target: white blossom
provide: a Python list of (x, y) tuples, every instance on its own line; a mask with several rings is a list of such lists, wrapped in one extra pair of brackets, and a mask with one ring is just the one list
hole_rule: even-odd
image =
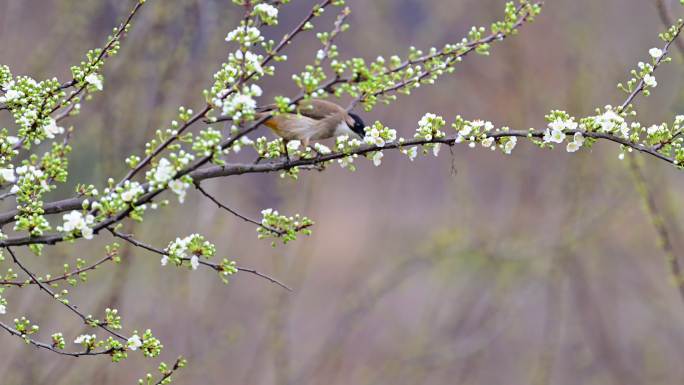
[(197, 255), (193, 255), (190, 260), (190, 263), (193, 270), (197, 270), (200, 264), (199, 262), (199, 258)]
[(654, 76), (649, 74), (648, 74), (643, 77), (644, 84), (649, 87), (651, 87), (653, 88), (657, 86), (657, 82)]
[(265, 3), (260, 3), (260, 4), (255, 5), (254, 10), (260, 13), (262, 13), (268, 16), (269, 17), (273, 18), (277, 17), (278, 13), (278, 9), (275, 7), (269, 4)]
[(301, 145), (301, 141), (297, 140), (292, 140), (287, 143), (287, 147), (288, 151), (292, 152), (297, 150), (299, 149)]
[(86, 239), (92, 239), (93, 235), (93, 231), (90, 227), (94, 221), (94, 217), (90, 215), (83, 216), (82, 212), (74, 210), (67, 214), (63, 215), (64, 224), (61, 227), (61, 231), (67, 232), (69, 233), (77, 230), (81, 232), (82, 236)]
[(222, 109), (222, 114), (225, 116), (231, 116), (235, 120), (239, 120), (244, 115), (250, 113), (254, 113), (257, 105), (256, 101), (251, 96), (247, 94), (237, 93), (223, 102)]
[(129, 339), (128, 337), (127, 344), (128, 348), (132, 351), (136, 350), (142, 346), (142, 341), (140, 337), (136, 334), (132, 335)]
[(599, 127), (601, 131), (606, 132), (611, 132), (620, 131), (624, 138), (629, 136), (629, 127), (622, 116), (618, 115), (613, 109), (607, 106), (606, 111), (601, 115), (595, 117), (595, 122)]
[(663, 51), (661, 49), (654, 47), (649, 50), (649, 55), (654, 59), (658, 59), (663, 55)]
[(379, 166), (381, 165), (382, 159), (384, 155), (382, 151), (375, 151), (371, 157), (372, 162), (373, 161), (374, 166), (378, 167)]
[[(190, 250), (189, 248), (192, 242), (197, 239), (204, 239), (197, 234), (192, 234), (184, 238), (177, 237), (174, 241), (170, 242), (165, 251), (167, 253), (161, 260), (162, 266), (166, 266), (170, 260), (178, 264), (182, 263), (184, 261), (189, 261), (191, 267), (194, 271), (200, 266), (200, 258), (204, 256), (208, 258), (213, 255), (210, 250), (208, 255), (200, 255), (195, 251)], [(203, 249), (204, 251), (208, 247), (213, 248), (214, 246), (205, 241)]]
[(10, 90), (7, 90), (4, 96), (0, 96), (0, 103), (8, 103), (16, 100), (19, 99), (24, 96), (23, 92), (16, 90), (12, 89), (8, 89)]
[(565, 122), (559, 118), (548, 124), (548, 128), (547, 128), (543, 137), (543, 141), (546, 143), (551, 142), (558, 143), (562, 143), (565, 138), (565, 134), (563, 131), (565, 128)]
[(131, 202), (137, 196), (143, 193), (144, 191), (142, 187), (139, 183), (135, 182), (134, 182), (124, 187), (128, 187), (120, 196), (123, 201), (127, 202)]
[(432, 148), (433, 155), (436, 157), (438, 156), (441, 148), (441, 144), (440, 143), (436, 143)]
[(16, 181), (16, 177), (13, 169), (11, 168), (3, 168), (1, 169), (0, 170), (0, 177), (6, 182), (12, 183)]
[(247, 51), (243, 54), (242, 50), (236, 50), (234, 54), (235, 59), (241, 62), (243, 61), (246, 68), (251, 71), (255, 72), (260, 75), (264, 75), (264, 71), (261, 62), (262, 57), (250, 51)]
[(407, 155), (410, 161), (414, 161), (417, 156), (418, 152), (418, 150), (417, 146), (414, 146), (407, 149), (402, 150), (403, 153)]
[(494, 142), (495, 139), (492, 137), (487, 137), (486, 139), (482, 140), (481, 145), (482, 143), (482, 146), (487, 148), (491, 147)]
[(250, 87), (250, 91), (253, 96), (260, 97), (263, 93), (263, 91), (260, 86), (256, 84), (252, 84)]
[(250, 46), (255, 42), (263, 40), (260, 30), (254, 27), (240, 26), (228, 33), (225, 39), (227, 42), (234, 41), (240, 42), (246, 46)]
[(178, 199), (180, 204), (184, 203), (185, 198), (186, 196), (187, 190), (190, 186), (190, 184), (183, 181), (179, 179), (175, 179), (177, 180), (174, 180), (169, 183), (169, 187), (174, 193), (178, 195)]
[(569, 142), (566, 148), (567, 152), (576, 152), (582, 146), (584, 142), (584, 138), (582, 134), (583, 133), (578, 132), (576, 133), (575, 133), (573, 137), (573, 141)]
[(43, 128), (47, 137), (51, 139), (55, 137), (55, 135), (58, 135), (63, 133), (65, 128), (58, 126), (57, 125), (56, 119), (50, 118), (48, 122)]
[(278, 10), (277, 8), (269, 4), (265, 3), (259, 3), (254, 8), (255, 13), (265, 22), (263, 23), (270, 25), (277, 24)]
[(103, 90), (103, 85), (102, 80), (96, 73), (92, 73), (85, 77), (85, 81), (89, 84), (94, 86), (97, 89), (101, 91)]
[(171, 180), (175, 174), (175, 169), (171, 163), (165, 158), (161, 158), (153, 174), (153, 179), (157, 182), (163, 184)]
[(0, 314), (6, 314), (6, 306), (1, 304), (0, 305)]
[(665, 126), (661, 125), (653, 125), (647, 128), (647, 134), (652, 135), (660, 133), (665, 131), (666, 130)]
[(330, 148), (324, 145), (319, 143), (315, 143), (314, 145), (314, 149), (320, 154), (325, 155), (329, 154), (332, 152)]
[(90, 335), (84, 334), (79, 336), (74, 340), (75, 345), (76, 344), (88, 344), (95, 340), (96, 339), (96, 335)]
[(319, 49), (317, 52), (316, 57), (319, 61), (324, 59), (326, 57), (326, 53), (323, 49)]
[(517, 137), (509, 137), (507, 142), (505, 144), (503, 149), (504, 153), (509, 154), (511, 154), (517, 143)]
[(348, 168), (353, 165), (354, 161), (354, 157), (352, 156), (347, 156), (340, 159), (338, 159), (338, 164), (339, 164), (341, 168)]

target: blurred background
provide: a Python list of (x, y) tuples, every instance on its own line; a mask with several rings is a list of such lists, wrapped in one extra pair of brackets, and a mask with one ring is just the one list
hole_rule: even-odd
[[(248, 175), (207, 182), (205, 187), (223, 202), (257, 218), (262, 208), (272, 207), (289, 214), (299, 212), (317, 221), (312, 236), (276, 248), (256, 239), (255, 230), (192, 192), (183, 207), (174, 202), (166, 209), (149, 213), (144, 225), (126, 225), (136, 236), (162, 248), (177, 236), (198, 232), (217, 244), (219, 254), (278, 278), (294, 289), (292, 293), (251, 275), (237, 274), (226, 287), (213, 272), (159, 267), (159, 256), (125, 246), (121, 265), (108, 265), (90, 275), (90, 281), (73, 290), (71, 297), (84, 311), (101, 317), (106, 307), (120, 308), (126, 332), (150, 327), (166, 346), (161, 358), (171, 363), (181, 353), (191, 364), (177, 374), (177, 384), (679, 384), (684, 373), (684, 308), (631, 175), (615, 145), (602, 143), (569, 156), (564, 150), (544, 151), (522, 142), (511, 156), (460, 146), (411, 162), (399, 153), (387, 153), (380, 169), (361, 158), (354, 174), (334, 166), (323, 172), (304, 172), (297, 183), (271, 175)], [(537, 21), (522, 28), (519, 35), (494, 46), (490, 57), (468, 56), (454, 74), (391, 105), (362, 114), (367, 123), (379, 119), (408, 138), (425, 112), (484, 119), (517, 128), (542, 127), (545, 112), (561, 108), (577, 116), (591, 115), (596, 107), (620, 103), (625, 98), (615, 87), (653, 46), (662, 46), (656, 35), (664, 29), (654, 1), (602, 0), (549, 0)], [(180, 104), (198, 109), (203, 103), (201, 92), (229, 50), (223, 38), (243, 13), (228, 0), (150, 0), (138, 18), (119, 55), (105, 66), (105, 90), (83, 106), (83, 114), (64, 123), (75, 127), (70, 183), (53, 194), (54, 199), (70, 195), (76, 181), (101, 186), (108, 176), (122, 177), (124, 156), (140, 153), (157, 128), (166, 127)], [(16, 73), (67, 80), (69, 65), (79, 62), (87, 49), (98, 47), (131, 6), (129, 0), (0, 0), (0, 61)], [(411, 44), (422, 49), (460, 40), (472, 25), (487, 25), (501, 18), (504, 0), (350, 0), (352, 29), (337, 41), (343, 57), (405, 54)], [(34, 349), (4, 333), (0, 335), (0, 378), (3, 384), (131, 384), (159, 363), (136, 354), (119, 365), (105, 357), (73, 359)], [(24, 314), (41, 326), (40, 340), (62, 330), (69, 342), (89, 329), (35, 288), (6, 290), (10, 304), (4, 322)], [(672, 63), (657, 71), (658, 87), (651, 97), (637, 99), (641, 122), (647, 125), (667, 121), (684, 110), (682, 56), (675, 50)], [(664, 163), (640, 156), (659, 205), (673, 233), (675, 252), (684, 252), (681, 235), (683, 174)], [(297, 93), (290, 75), (312, 60), (318, 47), (310, 35), (287, 49), (289, 60), (275, 78), (264, 80), (265, 99)], [(28, 261), (38, 272), (59, 272), (64, 261), (102, 258), (106, 235), (99, 241), (54, 247)], [(275, 40), (293, 27), (314, 2), (302, 0), (283, 8), (279, 26), (265, 32)], [(335, 15), (329, 11), (315, 24), (319, 30), (331, 30)], [(665, 2), (675, 17), (684, 14), (674, 0)], [(11, 127), (7, 114), (0, 114), (0, 125)], [(237, 160), (254, 158), (242, 152)]]

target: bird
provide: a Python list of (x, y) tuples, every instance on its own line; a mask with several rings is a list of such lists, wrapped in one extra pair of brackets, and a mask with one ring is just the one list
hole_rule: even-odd
[(275, 134), (283, 139), (285, 147), (289, 141), (299, 140), (306, 149), (312, 140), (321, 140), (343, 135), (356, 136), (363, 140), (365, 133), (365, 122), (357, 115), (350, 112), (333, 102), (321, 99), (312, 98), (312, 99), (300, 101), (292, 113), (281, 113), (269, 116), (278, 108), (274, 105), (264, 106), (258, 109), (256, 119), (268, 118), (262, 123), (271, 129)]

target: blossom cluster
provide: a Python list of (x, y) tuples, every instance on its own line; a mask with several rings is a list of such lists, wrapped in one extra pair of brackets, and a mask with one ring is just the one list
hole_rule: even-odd
[[(371, 127), (366, 127), (365, 134), (363, 141), (367, 144), (382, 148), (386, 143), (395, 141), (397, 137), (396, 130), (386, 127), (381, 123), (376, 121)], [(382, 151), (376, 151), (368, 154), (368, 156), (376, 167), (381, 165), (381, 160), (384, 155)]]
[(90, 214), (84, 214), (80, 211), (73, 210), (69, 213), (63, 215), (64, 224), (56, 229), (72, 236), (81, 236), (86, 239), (93, 239), (93, 230), (94, 216)]
[(183, 238), (178, 238), (170, 243), (165, 250), (167, 254), (162, 257), (160, 265), (165, 266), (170, 262), (180, 267), (184, 262), (188, 262), (189, 267), (194, 270), (198, 269), (202, 257), (208, 259), (214, 256), (216, 252), (215, 246), (211, 243), (206, 241), (204, 237), (198, 234), (192, 234)]
[(284, 244), (296, 240), (299, 233), (306, 235), (310, 235), (312, 231), (308, 228), (313, 225), (313, 221), (306, 217), (301, 216), (297, 214), (294, 216), (289, 216), (282, 215), (276, 210), (270, 208), (261, 211), (262, 216), (261, 225), (257, 229), (259, 239), (270, 238), (280, 238)]

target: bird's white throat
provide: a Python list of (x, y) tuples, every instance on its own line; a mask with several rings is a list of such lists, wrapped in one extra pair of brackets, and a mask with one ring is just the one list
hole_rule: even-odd
[(351, 130), (347, 124), (343, 121), (337, 125), (334, 136), (348, 135), (351, 138), (355, 138), (358, 136), (355, 132)]

